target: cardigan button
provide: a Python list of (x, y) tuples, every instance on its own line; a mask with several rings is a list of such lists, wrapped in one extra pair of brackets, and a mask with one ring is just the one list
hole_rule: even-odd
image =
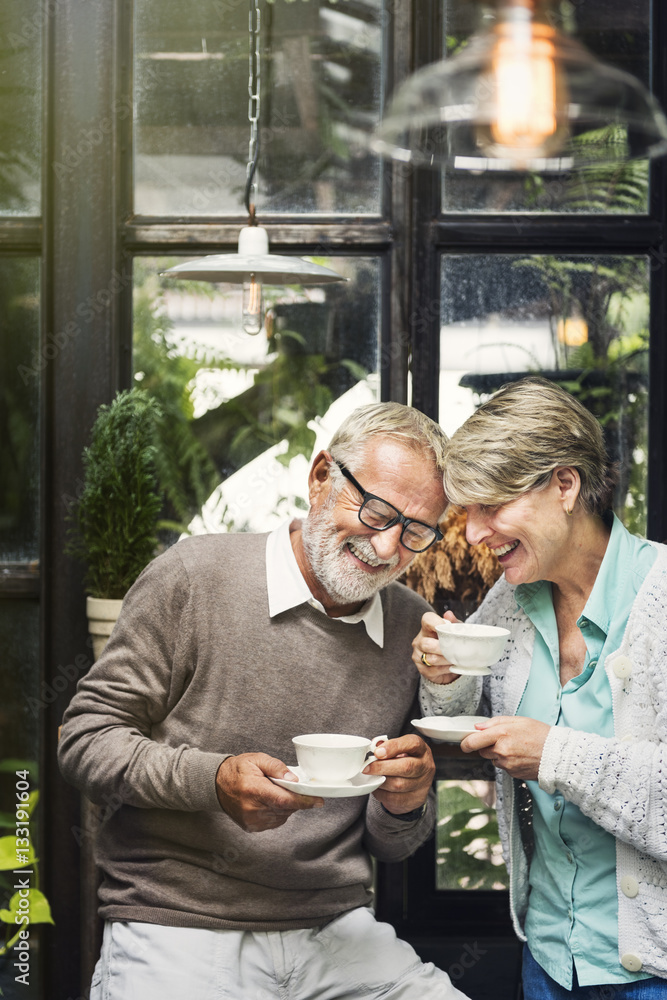
[(635, 953), (625, 953), (621, 958), (621, 964), (627, 971), (634, 972), (639, 972), (642, 968), (642, 961)]
[(620, 679), (626, 679), (631, 675), (633, 667), (632, 661), (626, 655), (622, 655), (615, 658), (612, 665), (613, 674)]
[(620, 887), (625, 896), (629, 898), (633, 898), (637, 896), (639, 892), (639, 885), (636, 879), (629, 875), (625, 875), (620, 880)]

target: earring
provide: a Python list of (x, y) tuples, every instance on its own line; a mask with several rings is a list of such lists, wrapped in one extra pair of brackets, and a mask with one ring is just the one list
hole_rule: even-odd
[(567, 516), (572, 516), (573, 512), (573, 509), (570, 508), (570, 509), (565, 508), (565, 512)]

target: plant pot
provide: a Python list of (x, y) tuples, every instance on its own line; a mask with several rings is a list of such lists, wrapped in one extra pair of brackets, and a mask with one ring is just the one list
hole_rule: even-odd
[(108, 599), (96, 598), (87, 596), (86, 608), (89, 624), (89, 630), (93, 643), (93, 656), (95, 660), (99, 658), (112, 632), (122, 606), (122, 599)]

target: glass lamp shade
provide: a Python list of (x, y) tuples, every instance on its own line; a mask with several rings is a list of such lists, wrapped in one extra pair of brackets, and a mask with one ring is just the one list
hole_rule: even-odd
[(370, 144), (374, 151), (395, 160), (417, 165), (473, 171), (495, 170), (561, 172), (594, 165), (616, 164), (628, 160), (667, 153), (667, 120), (656, 100), (635, 77), (596, 60), (580, 43), (564, 35), (536, 15), (529, 2), (502, 8), (494, 26), (473, 36), (467, 46), (457, 55), (419, 70), (398, 89)]
[(211, 255), (179, 264), (161, 273), (172, 277), (221, 283), (240, 284), (254, 280), (271, 285), (320, 285), (348, 280), (334, 271), (301, 258), (269, 253), (268, 233), (264, 228), (257, 226), (243, 227), (239, 235), (238, 253)]

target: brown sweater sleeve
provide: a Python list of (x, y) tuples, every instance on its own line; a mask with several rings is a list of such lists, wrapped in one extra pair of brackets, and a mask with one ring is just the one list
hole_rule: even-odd
[(178, 546), (173, 547), (146, 568), (124, 600), (121, 615), (103, 654), (80, 683), (64, 718), (58, 752), (62, 775), (97, 804), (114, 796), (130, 806), (195, 811), (220, 811), (214, 784), (218, 767), (228, 754), (203, 752), (185, 743), (175, 748), (156, 741), (154, 729), (166, 717), (189, 682), (190, 665), (182, 653), (191, 641), (190, 600), (187, 574), (178, 553)]
[(377, 860), (390, 863), (404, 860), (409, 857), (430, 837), (435, 825), (435, 793), (431, 788), (427, 801), (425, 814), (420, 818), (412, 821), (399, 819), (384, 811), (377, 800), (371, 795), (366, 812), (366, 829), (364, 839), (364, 846)]

